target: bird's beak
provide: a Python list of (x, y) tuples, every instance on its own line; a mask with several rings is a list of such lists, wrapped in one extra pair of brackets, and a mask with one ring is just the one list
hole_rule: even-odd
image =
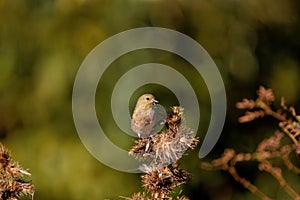
[(157, 104), (158, 102), (158, 101), (154, 99), (153, 102), (153, 104)]

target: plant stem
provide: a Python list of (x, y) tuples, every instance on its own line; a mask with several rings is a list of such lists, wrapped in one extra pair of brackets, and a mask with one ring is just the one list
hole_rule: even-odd
[(228, 169), (228, 171), (232, 176), (235, 180), (241, 184), (250, 191), (261, 199), (264, 200), (271, 200), (271, 198), (270, 198), (261, 191), (255, 186), (249, 182), (249, 181), (244, 178), (240, 177), (236, 170), (234, 166), (230, 166)]
[(266, 161), (265, 161), (261, 163), (259, 167), (260, 169), (265, 171), (269, 173), (278, 181), (280, 185), (287, 193), (288, 194), (295, 200), (300, 200), (300, 196), (294, 191), (286, 181), (282, 175), (281, 169), (276, 167), (273, 167), (270, 162)]

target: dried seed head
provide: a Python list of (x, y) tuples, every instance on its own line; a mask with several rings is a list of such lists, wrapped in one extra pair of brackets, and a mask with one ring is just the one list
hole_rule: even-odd
[(272, 103), (275, 99), (275, 97), (272, 89), (266, 89), (265, 87), (261, 86), (260, 85), (258, 92), (257, 90), (258, 99), (262, 101), (268, 105), (272, 104)]
[(183, 115), (183, 111), (184, 109), (182, 107), (178, 106), (174, 106), (171, 111), (167, 119), (166, 120), (166, 124), (165, 124), (167, 128), (168, 129), (174, 131), (172, 132), (177, 132), (177, 130), (180, 126), (183, 119), (182, 120)]
[(182, 124), (183, 108), (176, 106), (172, 108), (172, 109), (170, 114), (166, 120), (166, 124), (167, 130), (162, 131), (158, 133), (147, 138), (141, 138), (137, 141), (135, 146), (129, 151), (129, 154), (145, 162), (140, 169), (145, 172), (149, 172), (149, 170), (155, 170), (157, 167), (166, 166), (175, 162), (180, 159), (183, 154), (189, 149), (193, 149), (198, 143), (198, 139), (194, 137), (192, 130), (185, 128)]
[(155, 171), (153, 171), (142, 176), (143, 187), (154, 196), (159, 193), (159, 197), (167, 196), (174, 188), (190, 180), (191, 176), (192, 175), (188, 174), (185, 170), (179, 169), (177, 164), (173, 164), (165, 167), (162, 167)]
[(7, 199), (16, 200), (23, 196), (30, 195), (32, 198), (34, 193), (34, 188), (33, 184), (29, 181), (24, 180), (24, 177), (29, 176), (31, 174), (21, 168), (18, 164), (12, 161), (9, 151), (1, 144), (0, 145), (0, 199)]
[[(188, 149), (193, 149), (198, 143), (198, 139), (194, 137), (192, 130), (183, 126), (182, 124), (183, 120), (183, 108), (179, 106), (176, 106), (171, 109), (169, 116), (165, 119), (165, 125), (166, 129), (146, 138), (139, 138), (136, 142), (135, 146), (130, 149), (129, 154), (142, 161), (144, 163), (140, 165), (140, 170), (146, 173), (142, 178), (143, 186), (147, 192), (151, 194), (151, 198), (147, 198), (143, 193), (139, 193), (131, 198), (126, 198), (131, 200), (140, 199), (138, 200), (155, 199), (159, 200), (166, 199), (173, 199), (167, 195), (176, 187), (188, 181), (191, 177), (188, 173), (181, 169), (179, 169), (176, 163)], [(186, 200), (189, 198), (183, 197), (177, 197), (178, 200)]]

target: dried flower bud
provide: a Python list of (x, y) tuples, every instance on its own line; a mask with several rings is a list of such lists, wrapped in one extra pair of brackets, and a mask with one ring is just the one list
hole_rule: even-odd
[(165, 124), (167, 129), (171, 130), (175, 133), (180, 126), (182, 121), (183, 114), (183, 110), (184, 110), (182, 107), (178, 106), (174, 106), (171, 111), (167, 119), (166, 120), (166, 124)]
[(264, 111), (260, 110), (256, 111), (251, 111), (251, 112), (249, 111), (245, 112), (245, 115), (238, 118), (239, 123), (244, 123), (252, 121), (257, 118), (260, 118), (265, 116), (265, 115)]
[(258, 99), (264, 102), (268, 105), (270, 105), (275, 99), (274, 93), (273, 93), (272, 89), (265, 89), (265, 87), (261, 86), (260, 85), (258, 92), (257, 90)]
[(244, 98), (242, 101), (243, 102), (238, 102), (236, 103), (236, 107), (239, 109), (250, 109), (250, 110), (254, 108), (255, 106), (255, 101)]
[(274, 135), (269, 138), (268, 138), (264, 140), (258, 145), (257, 150), (258, 152), (265, 151), (274, 151), (279, 148), (281, 139), (283, 138), (283, 134), (278, 131), (276, 131)]
[(183, 170), (178, 168), (178, 165), (175, 164), (164, 167), (161, 167), (157, 170), (146, 174), (142, 176), (143, 187), (148, 191), (155, 196), (156, 193), (159, 197), (164, 197), (176, 187), (188, 181), (191, 177), (187, 172)]

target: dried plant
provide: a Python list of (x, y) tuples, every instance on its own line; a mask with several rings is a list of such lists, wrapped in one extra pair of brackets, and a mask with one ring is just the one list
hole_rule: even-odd
[(35, 191), (33, 184), (29, 181), (26, 180), (26, 177), (30, 176), (31, 174), (25, 170), (21, 168), (21, 166), (12, 160), (10, 152), (0, 143), (0, 199), (3, 200), (17, 200), (24, 196), (25, 196), (29, 195), (33, 200), (34, 189)]
[[(173, 107), (169, 115), (165, 121), (165, 129), (158, 133), (145, 138), (139, 138), (129, 152), (129, 154), (142, 161), (144, 163), (140, 166), (140, 170), (146, 174), (141, 176), (144, 190), (143, 192), (135, 194), (132, 197), (124, 198), (130, 200), (146, 200), (154, 199), (158, 200), (167, 199), (171, 200), (170, 193), (178, 186), (190, 180), (191, 176), (189, 173), (184, 170), (179, 168), (177, 162), (188, 149), (193, 149), (198, 143), (198, 139), (194, 137), (192, 131), (188, 128), (184, 127), (182, 123), (183, 119), (183, 108), (177, 106)], [(187, 197), (178, 195), (175, 199), (180, 200), (187, 200)]]
[[(274, 158), (277, 158), (282, 161), (286, 168), (290, 170), (296, 174), (300, 174), (300, 169), (291, 161), (290, 157), (291, 153), (299, 154), (300, 152), (299, 142), (300, 138), (300, 116), (297, 115), (294, 107), (287, 107), (283, 98), (281, 98), (281, 109), (276, 110), (272, 109), (272, 105), (275, 99), (272, 89), (265, 89), (262, 85), (257, 92), (258, 96), (256, 100), (244, 99), (236, 104), (237, 109), (246, 109), (245, 116), (242, 116), (238, 119), (240, 123), (250, 122), (252, 120), (266, 116), (271, 116), (279, 121), (279, 130), (275, 132), (275, 134), (259, 143), (255, 151), (251, 153), (238, 153), (232, 149), (226, 149), (221, 157), (214, 160), (209, 163), (204, 161), (201, 165), (202, 169), (213, 170), (226, 170), (234, 179), (260, 198), (266, 200), (272, 199), (260, 190), (248, 180), (240, 176), (237, 171), (236, 166), (237, 163), (242, 162), (255, 161), (259, 163), (258, 167), (260, 171), (264, 171), (272, 175), (278, 182), (283, 190), (293, 199), (299, 200), (300, 196), (290, 185), (285, 179), (282, 173), (282, 168), (274, 163)], [(283, 145), (282, 138), (285, 136), (290, 137), (290, 143)]]

